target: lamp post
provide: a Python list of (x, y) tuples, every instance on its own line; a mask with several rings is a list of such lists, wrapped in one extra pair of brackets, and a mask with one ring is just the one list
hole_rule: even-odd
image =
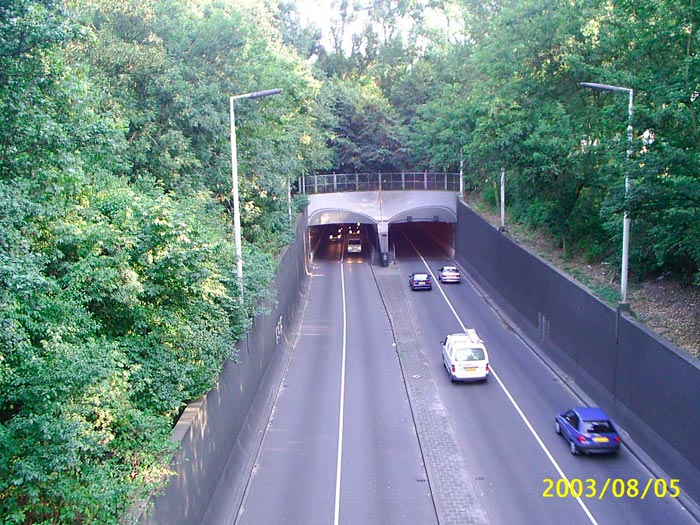
[[(627, 93), (629, 95), (627, 136), (628, 138), (627, 161), (629, 162), (632, 153), (633, 131), (632, 121), (633, 115), (634, 92), (632, 88), (629, 88), (589, 82), (580, 82), (580, 86), (596, 90), (610, 91)], [(627, 293), (628, 271), (630, 222), (626, 204), (625, 206), (623, 220), (622, 262), (621, 275), (621, 306), (627, 306)], [(630, 189), (629, 166), (627, 167), (625, 178), (625, 197), (627, 197)]]
[(234, 216), (234, 231), (235, 247), (237, 263), (237, 275), (239, 282), (241, 299), (243, 295), (243, 271), (242, 248), (240, 220), (240, 209), (239, 196), (238, 173), (237, 152), (235, 123), (234, 100), (239, 99), (249, 99), (260, 98), (275, 95), (281, 93), (281, 88), (267, 90), (231, 96), (229, 97), (230, 109), (231, 162), (232, 164), (232, 193)]

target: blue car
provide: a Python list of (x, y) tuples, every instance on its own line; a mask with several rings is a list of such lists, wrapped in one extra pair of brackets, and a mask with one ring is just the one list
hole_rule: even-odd
[(409, 276), (409, 287), (413, 290), (431, 290), (432, 288), (431, 276), (427, 273), (414, 273)]
[(579, 407), (567, 410), (556, 416), (555, 425), (556, 432), (564, 437), (569, 443), (570, 451), (574, 455), (581, 453), (591, 454), (598, 453), (618, 453), (621, 445), (621, 439), (612, 421), (602, 409), (590, 407)]

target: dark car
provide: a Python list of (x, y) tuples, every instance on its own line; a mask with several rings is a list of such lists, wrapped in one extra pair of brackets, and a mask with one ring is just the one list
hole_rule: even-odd
[(602, 409), (591, 407), (579, 407), (567, 410), (556, 416), (555, 425), (556, 432), (564, 437), (569, 443), (570, 451), (574, 455), (581, 453), (591, 454), (596, 453), (616, 453), (620, 451), (621, 440), (614, 424)]
[(412, 290), (432, 290), (432, 283), (430, 275), (427, 273), (414, 273), (409, 276), (409, 285)]

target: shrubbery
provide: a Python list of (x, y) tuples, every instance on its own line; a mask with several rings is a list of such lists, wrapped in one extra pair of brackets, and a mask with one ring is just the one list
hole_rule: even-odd
[[(297, 115), (300, 103), (290, 98), (240, 108), (240, 163), (244, 229), (245, 307), (241, 302), (229, 208), (230, 175), (228, 93), (252, 91), (270, 80), (300, 94), (315, 88), (305, 65), (291, 54), (281, 56), (273, 33), (265, 34), (264, 13), (233, 11), (211, 5), (203, 12), (190, 11), (187, 2), (138, 2), (21, 0), (0, 8), (0, 106), (0, 356), (0, 515), (3, 523), (114, 523), (136, 497), (161, 484), (167, 471), (172, 427), (184, 405), (209, 391), (226, 359), (235, 359), (234, 344), (271, 296), (265, 285), (275, 275), (277, 251), (293, 236), (287, 213), (287, 184), (306, 169), (301, 149), (312, 151), (296, 139), (302, 132), (313, 136), (310, 113)], [(257, 53), (258, 62), (246, 60), (245, 52)], [(287, 68), (297, 60), (294, 75)]]

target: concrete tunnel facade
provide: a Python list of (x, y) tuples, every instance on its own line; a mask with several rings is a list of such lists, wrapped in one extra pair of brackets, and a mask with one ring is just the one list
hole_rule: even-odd
[(458, 194), (447, 191), (407, 191), (374, 191), (326, 193), (309, 195), (308, 216), (308, 226), (319, 226), (331, 224), (354, 223), (372, 224), (376, 227), (381, 253), (386, 255), (389, 250), (389, 224), (416, 222), (435, 222), (456, 223), (457, 219), (456, 211)]

